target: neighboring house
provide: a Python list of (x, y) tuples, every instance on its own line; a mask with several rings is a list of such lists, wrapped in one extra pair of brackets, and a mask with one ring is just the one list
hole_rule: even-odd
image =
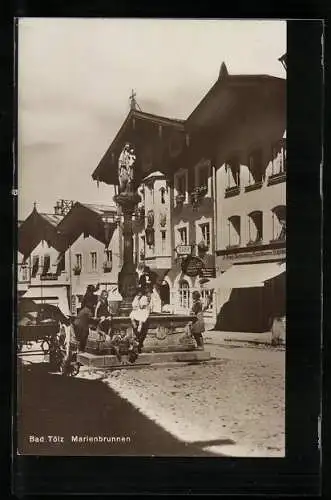
[[(34, 207), (32, 212), (20, 226), (18, 232), (18, 251), (23, 257), (19, 268), (18, 281), (18, 293), (23, 297), (30, 298), (38, 302), (45, 302), (60, 306), (64, 313), (68, 313), (69, 309), (68, 304), (70, 283), (63, 256), (63, 249), (64, 241), (63, 236), (59, 233), (57, 228), (63, 217), (61, 215), (41, 213)], [(20, 290), (22, 287), (19, 277), (23, 274), (28, 281), (28, 285), (24, 294), (20, 294)]]
[(109, 290), (112, 294), (117, 293), (118, 285), (118, 274), (122, 265), (122, 241), (121, 230), (117, 220), (117, 211), (115, 205), (85, 204), (76, 202), (58, 226), (58, 230), (65, 235), (67, 242), (65, 248), (65, 266), (70, 276), (71, 289), (70, 293), (71, 299), (71, 310), (74, 315), (81, 304), (81, 300), (89, 284), (98, 285), (100, 290), (105, 289)]
[[(100, 289), (109, 289), (113, 294), (117, 292), (117, 285), (118, 273), (122, 265), (122, 238), (120, 232), (120, 227), (116, 219), (117, 214), (115, 206), (84, 204), (77, 202), (67, 208), (66, 215), (39, 213), (35, 208), (28, 218), (20, 225), (18, 237), (19, 256), (18, 261), (18, 292), (38, 302), (45, 302), (59, 306), (67, 315), (70, 311), (75, 314), (88, 284), (99, 285)], [(54, 209), (58, 213), (58, 204)]]

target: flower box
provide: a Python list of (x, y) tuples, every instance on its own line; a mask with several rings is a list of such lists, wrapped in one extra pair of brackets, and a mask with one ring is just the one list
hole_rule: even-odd
[(73, 274), (76, 276), (80, 275), (81, 273), (81, 267), (77, 266), (74, 266), (73, 270)]

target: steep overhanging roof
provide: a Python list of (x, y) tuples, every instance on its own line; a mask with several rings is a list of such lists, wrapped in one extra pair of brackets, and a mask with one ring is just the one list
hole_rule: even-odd
[(117, 209), (115, 205), (93, 204), (88, 204), (76, 202), (60, 223), (58, 229), (61, 233), (65, 242), (63, 250), (67, 249), (80, 235), (85, 234), (91, 236), (108, 246), (117, 224), (115, 217), (117, 214)]
[(140, 121), (166, 127), (170, 127), (179, 131), (184, 131), (184, 120), (166, 117), (140, 111), (135, 109), (131, 109), (116, 135), (109, 147), (100, 161), (97, 167), (92, 174), (93, 180), (99, 181), (115, 185), (117, 184), (117, 164), (114, 160), (123, 146), (123, 142), (132, 142), (135, 135), (135, 125), (137, 121)]
[(221, 66), (218, 79), (202, 99), (185, 121), (185, 127), (188, 132), (193, 132), (198, 129), (208, 128), (225, 121), (239, 106), (243, 106), (250, 103), (252, 99), (256, 99), (263, 96), (263, 90), (281, 86), (285, 88), (286, 81), (282, 78), (277, 77), (265, 74), (241, 74), (233, 75), (229, 73), (224, 61)]
[(48, 244), (58, 250), (62, 247), (62, 238), (57, 229), (59, 224), (62, 220), (63, 216), (38, 212), (35, 206), (31, 213), (20, 225), (18, 229), (18, 249), (24, 256), (28, 256), (37, 245), (42, 241), (47, 241)]

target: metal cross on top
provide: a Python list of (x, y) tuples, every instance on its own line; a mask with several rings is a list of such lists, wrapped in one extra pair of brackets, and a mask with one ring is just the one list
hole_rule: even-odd
[(136, 100), (136, 94), (132, 88), (132, 92), (129, 98), (130, 102), (130, 108), (133, 109), (139, 109), (141, 112), (141, 109), (139, 105)]
[(135, 97), (136, 99), (136, 94), (132, 88), (132, 92), (129, 99), (130, 99), (130, 108), (132, 109), (136, 109), (137, 105), (136, 101)]

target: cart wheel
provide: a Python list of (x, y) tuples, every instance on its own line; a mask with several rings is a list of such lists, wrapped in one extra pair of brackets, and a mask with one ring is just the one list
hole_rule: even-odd
[(49, 354), (50, 350), (50, 344), (48, 340), (45, 339), (41, 341), (41, 350), (42, 350), (44, 355), (45, 355)]

